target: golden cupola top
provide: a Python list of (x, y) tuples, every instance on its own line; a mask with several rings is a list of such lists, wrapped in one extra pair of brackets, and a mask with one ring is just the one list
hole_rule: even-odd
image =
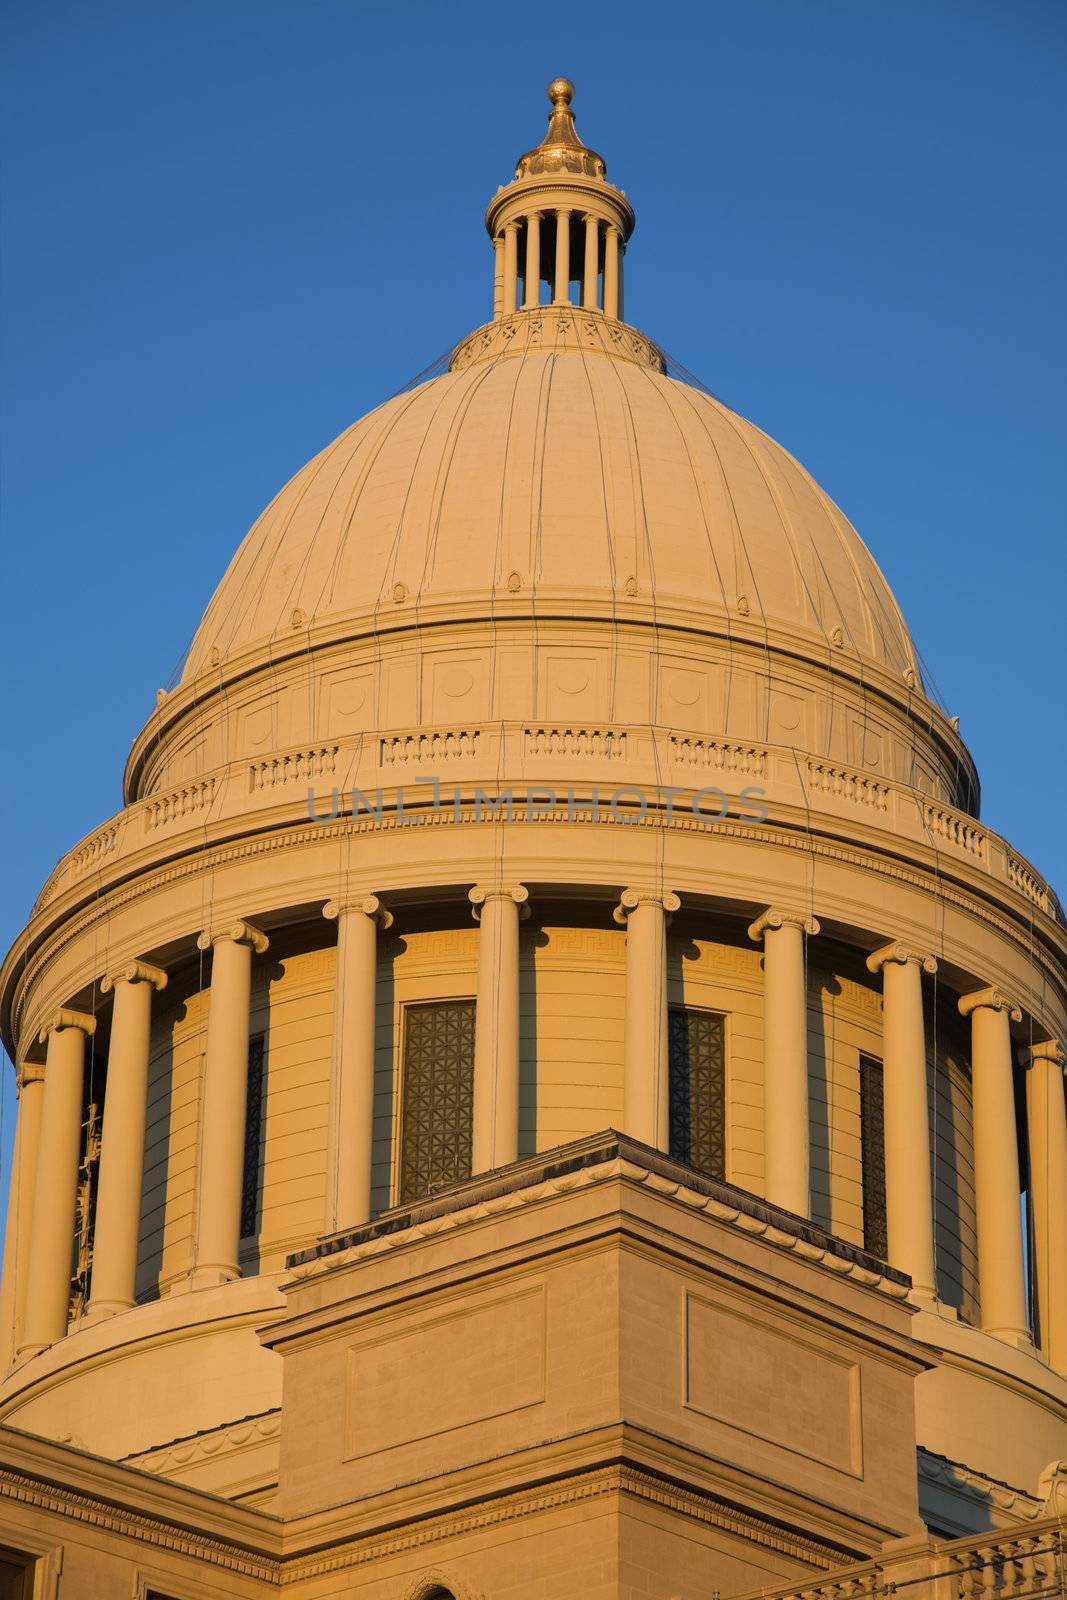
[(607, 181), (604, 158), (584, 144), (577, 132), (571, 105), (575, 89), (567, 78), (554, 79), (547, 89), (552, 108), (544, 140), (518, 160), (513, 181), (501, 186), (486, 210), (486, 226), (494, 247), (494, 323), (523, 312), (544, 312), (541, 331), (564, 335), (573, 329), (573, 317), (565, 317), (561, 328), (560, 313), (573, 311), (616, 323), (623, 320), (623, 257), (636, 220), (626, 194)]
[(606, 164), (601, 156), (587, 147), (578, 135), (571, 105), (575, 90), (570, 80), (559, 76), (548, 87), (548, 96), (552, 105), (547, 132), (540, 144), (522, 156), (516, 165), (515, 179), (542, 175), (566, 173), (601, 179), (606, 177)]

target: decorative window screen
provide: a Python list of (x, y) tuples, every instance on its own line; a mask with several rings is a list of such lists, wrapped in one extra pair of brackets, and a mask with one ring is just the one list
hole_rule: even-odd
[(885, 1177), (883, 1063), (872, 1057), (860, 1055), (860, 1099), (863, 1221), (864, 1249), (884, 1261), (888, 1252)]
[(470, 1176), (473, 1111), (473, 1077), (476, 1004), (472, 999), (408, 1005), (404, 1010), (399, 1197), (401, 1203), (427, 1195)]
[(708, 1176), (721, 1180), (725, 1175), (725, 1017), (717, 1013), (688, 1009), (671, 1009), (668, 1017), (670, 1154)]
[(256, 1035), (249, 1039), (246, 1112), (241, 1207), (241, 1238), (253, 1237), (257, 1231), (260, 1155), (263, 1116), (265, 1040), (263, 1035)]

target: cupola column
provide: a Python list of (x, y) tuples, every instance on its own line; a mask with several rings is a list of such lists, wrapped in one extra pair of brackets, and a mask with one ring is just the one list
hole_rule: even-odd
[(535, 309), (540, 303), (540, 285), (541, 277), (540, 254), (541, 232), (541, 213), (533, 212), (526, 217), (526, 247), (524, 293), (524, 309)]
[(517, 295), (517, 246), (519, 223), (516, 219), (506, 224), (504, 230), (503, 271), (503, 297), (502, 314), (507, 317), (515, 312)]
[(167, 985), (167, 974), (157, 967), (135, 960), (103, 979), (102, 992), (114, 992), (95, 1220), (89, 1315), (107, 1316), (134, 1306), (146, 1125), (152, 996)]
[(3, 1274), (0, 1310), (0, 1374), (9, 1368), (23, 1340), (26, 1298), (26, 1286), (31, 1247), (36, 1172), (38, 1157), (44, 1084), (44, 1066), (26, 1061), (16, 1071), (18, 1110), (10, 1182), (3, 1262)]
[(556, 242), (555, 249), (554, 302), (558, 304), (569, 304), (570, 297), (570, 210), (560, 208), (556, 213)]
[(325, 906), (323, 915), (338, 922), (338, 932), (327, 1176), (327, 1232), (357, 1227), (370, 1220), (375, 1064), (378, 934), (392, 926), (393, 917), (376, 896), (370, 895), (349, 904), (332, 901)]
[(625, 320), (624, 315), (624, 263), (626, 251), (625, 242), (620, 235), (617, 254), (617, 295), (616, 316), (619, 321)]
[(1057, 1041), (1040, 1042), (1022, 1053), (1027, 1069), (1027, 1094), (1030, 1192), (1033, 1218), (1033, 1259), (1040, 1346), (1053, 1369), (1067, 1377), (1067, 1113), (1065, 1109), (1064, 1070), (1067, 1054)]
[(472, 1172), (476, 1174), (511, 1163), (518, 1157), (519, 1065), (519, 919), (527, 914), (528, 891), (523, 885), (478, 885), (469, 892), (474, 914), (480, 925), (477, 988), (473, 1101)]
[(819, 934), (817, 919), (769, 907), (748, 929), (749, 937), (764, 944), (764, 1116), (765, 1190), (768, 1201), (801, 1216), (810, 1216), (810, 1158), (805, 937)]
[(588, 309), (597, 309), (597, 294), (599, 263), (599, 220), (595, 215), (586, 214), (584, 218), (585, 230), (584, 267), (582, 305)]
[(925, 1032), (923, 1010), (922, 975), (937, 971), (934, 957), (895, 941), (874, 952), (867, 960), (868, 971), (881, 974), (883, 986), (883, 1075), (886, 1205), (889, 1264), (911, 1275), (915, 1294), (932, 1300), (935, 1293), (932, 1196)]
[(67, 1330), (83, 1111), (85, 1044), (96, 1028), (95, 1017), (62, 1007), (41, 1031), (40, 1042), (47, 1044), (38, 1156), (36, 1167), (23, 1341), (19, 1354), (31, 1355), (64, 1337)]
[(500, 318), (503, 312), (504, 294), (504, 236), (498, 233), (493, 239), (494, 255), (494, 272), (493, 313), (494, 319)]
[(675, 893), (627, 888), (613, 914), (616, 921), (626, 927), (626, 984), (624, 1034), (624, 1132), (649, 1145), (669, 1153), (669, 1090), (667, 956), (666, 935), (670, 913), (678, 910), (681, 902)]
[(604, 270), (603, 307), (606, 316), (617, 320), (619, 313), (619, 303), (620, 230), (615, 224), (609, 224), (606, 229), (605, 238), (605, 261)]
[(220, 930), (200, 934), (198, 948), (213, 952), (202, 1107), (200, 1180), (193, 1287), (209, 1287), (239, 1277), (239, 1251), (247, 1096), (252, 956), (266, 951), (269, 942), (262, 932), (242, 920)]
[(993, 986), (960, 998), (959, 1012), (971, 1020), (972, 1105), (981, 1327), (1008, 1342), (1024, 1347), (1030, 1344), (1026, 1310), (1017, 1136), (1010, 1022), (1021, 1020), (1021, 1011)]

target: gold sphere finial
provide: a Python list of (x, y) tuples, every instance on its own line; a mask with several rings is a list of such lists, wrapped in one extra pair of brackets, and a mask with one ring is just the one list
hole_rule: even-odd
[(555, 106), (569, 106), (574, 96), (575, 91), (573, 83), (565, 77), (557, 77), (549, 84), (547, 92), (550, 102)]

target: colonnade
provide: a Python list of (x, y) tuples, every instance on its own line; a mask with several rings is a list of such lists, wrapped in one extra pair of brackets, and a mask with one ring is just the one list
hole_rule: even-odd
[[(535, 210), (507, 222), (495, 237), (494, 318), (509, 315), (521, 305), (522, 309), (535, 309), (540, 303), (540, 286), (544, 277), (552, 284), (552, 305), (560, 306), (571, 304), (571, 281), (578, 281), (580, 307), (602, 311), (608, 318), (623, 319), (623, 258), (626, 245), (620, 225), (589, 212), (573, 212), (568, 208), (559, 208), (550, 213)], [(550, 274), (543, 269), (542, 226), (551, 219), (555, 226), (555, 250)], [(581, 220), (582, 261), (571, 263), (571, 231), (574, 218)], [(521, 236), (525, 249), (521, 302), (519, 298), (519, 245)], [(600, 299), (601, 261), (603, 294)]]
[[(40, 1031), (46, 1062), (19, 1066), (20, 1096), (0, 1320), (11, 1353), (24, 1358), (61, 1339), (67, 1331), (87, 1044), (97, 1025), (93, 1015), (61, 1007)], [(198, 947), (211, 953), (195, 1244), (189, 1287), (208, 1288), (238, 1277), (252, 962), (268, 948), (267, 936), (250, 922), (237, 920), (199, 935)], [(932, 954), (894, 940), (871, 953), (866, 966), (882, 981), (885, 1172), (889, 1261), (910, 1275), (918, 1299), (935, 1296), (934, 1225), (922, 978), (937, 968)], [(1012, 1344), (1029, 1346), (1010, 1024), (1021, 1012), (996, 986), (960, 995), (959, 1010), (970, 1022), (981, 1327)], [(134, 1306), (153, 998), (168, 982), (164, 970), (139, 959), (108, 973), (100, 987), (114, 996), (87, 1321)], [(326, 1232), (358, 1227), (370, 1218), (378, 937), (393, 919), (377, 895), (325, 906), (338, 929)], [(772, 905), (751, 924), (748, 935), (764, 947), (764, 1129), (767, 1199), (798, 1216), (810, 1216), (807, 941), (820, 930), (813, 917)], [(479, 924), (471, 1169), (476, 1173), (506, 1165), (519, 1155), (519, 923), (527, 911), (528, 889), (519, 883), (478, 884), (468, 896)], [(614, 916), (627, 929), (623, 1125), (631, 1136), (667, 1152), (669, 1096), (667, 930), (678, 896), (635, 888), (624, 891)], [(1064, 1103), (1064, 1051), (1048, 1040), (1025, 1051), (1036, 1298), (1040, 1343), (1051, 1365), (1067, 1374), (1067, 1120)]]

